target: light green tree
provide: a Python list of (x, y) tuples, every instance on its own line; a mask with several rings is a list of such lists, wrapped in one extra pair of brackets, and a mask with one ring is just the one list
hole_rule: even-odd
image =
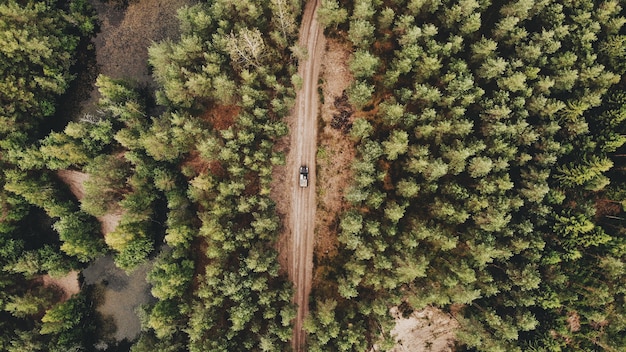
[(348, 17), (348, 11), (340, 6), (337, 0), (322, 0), (321, 5), (318, 10), (317, 14), (318, 20), (322, 26), (328, 28), (334, 26), (335, 28), (346, 21)]
[(402, 130), (394, 130), (386, 141), (382, 142), (383, 147), (388, 160), (395, 160), (401, 155), (406, 153), (408, 149), (408, 145), (409, 141), (407, 132)]

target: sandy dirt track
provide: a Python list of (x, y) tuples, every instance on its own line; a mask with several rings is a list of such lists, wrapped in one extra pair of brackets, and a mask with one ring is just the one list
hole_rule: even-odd
[[(322, 28), (317, 21), (316, 14), (319, 0), (309, 0), (306, 5), (300, 30), (299, 45), (307, 49), (308, 59), (300, 61), (298, 73), (303, 79), (302, 88), (298, 91), (294, 110), (289, 122), (291, 132), (289, 153), (287, 157), (287, 179), (285, 184), (288, 189), (290, 206), (285, 219), (286, 230), (290, 235), (288, 250), (288, 273), (295, 286), (296, 291), (294, 301), (298, 306), (298, 311), (294, 323), (294, 333), (292, 343), (294, 351), (304, 351), (306, 334), (302, 329), (303, 321), (308, 312), (309, 297), (312, 279), (314, 236), (316, 203), (316, 193), (315, 188), (316, 180), (315, 163), (317, 136), (318, 95), (317, 91), (321, 62), (325, 44)], [(298, 182), (299, 168), (302, 164), (309, 167), (309, 186), (305, 188), (300, 188)]]

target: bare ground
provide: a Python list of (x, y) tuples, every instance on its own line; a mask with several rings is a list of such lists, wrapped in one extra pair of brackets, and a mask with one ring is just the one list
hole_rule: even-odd
[(454, 344), (455, 332), (458, 327), (458, 322), (451, 316), (433, 307), (428, 307), (424, 309), (413, 313), (408, 318), (403, 318), (396, 308), (391, 308), (391, 314), (396, 320), (396, 324), (391, 333), (396, 337), (397, 344), (390, 352), (450, 352), (454, 351)]
[(101, 73), (117, 78), (128, 78), (144, 84), (152, 84), (152, 78), (148, 68), (148, 47), (153, 43), (169, 38), (176, 39), (179, 35), (179, 23), (176, 17), (177, 9), (196, 2), (192, 0), (145, 0), (131, 1), (126, 10), (117, 9), (110, 4), (96, 0), (92, 0), (102, 22), (100, 32), (95, 39), (97, 60)]
[(343, 92), (349, 85), (353, 78), (347, 66), (351, 52), (345, 45), (333, 39), (328, 39), (326, 47), (326, 51), (322, 60), (321, 77), (322, 81), (323, 101), (321, 108), (321, 119), (323, 127), (320, 132), (318, 140), (317, 167), (318, 165), (317, 185), (318, 199), (316, 224), (315, 255), (319, 257), (333, 256), (337, 253), (338, 243), (337, 239), (339, 216), (348, 206), (342, 195), (351, 182), (352, 174), (350, 166), (355, 156), (354, 142), (341, 130), (331, 127), (333, 116), (338, 113), (334, 103), (337, 98), (341, 97)]
[(84, 197), (84, 188), (83, 183), (89, 179), (89, 174), (78, 171), (72, 170), (58, 170), (56, 174), (69, 188), (70, 190), (79, 201)]
[(71, 271), (65, 276), (56, 278), (51, 276), (47, 274), (42, 276), (42, 282), (44, 287), (53, 287), (57, 289), (61, 292), (61, 297), (58, 299), (62, 302), (65, 302), (75, 294), (79, 294), (80, 290), (78, 271)]

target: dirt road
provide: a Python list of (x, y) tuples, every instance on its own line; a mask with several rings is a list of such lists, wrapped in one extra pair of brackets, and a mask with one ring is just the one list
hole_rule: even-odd
[[(316, 12), (319, 0), (309, 0), (306, 5), (300, 30), (299, 45), (306, 48), (308, 53), (308, 59), (300, 61), (298, 73), (303, 79), (302, 87), (297, 94), (293, 115), (290, 122), (291, 132), (290, 151), (287, 157), (287, 173), (293, 173), (293, 177), (287, 177), (287, 184), (290, 190), (290, 207), (286, 225), (291, 234), (290, 248), (288, 256), (288, 270), (290, 279), (294, 282), (296, 293), (293, 301), (298, 305), (298, 311), (294, 324), (294, 333), (292, 343), (294, 351), (304, 351), (305, 333), (302, 329), (302, 325), (304, 318), (308, 313), (309, 296), (312, 279), (315, 215), (316, 207), (316, 180), (315, 163), (317, 136), (317, 118), (319, 97), (317, 91), (321, 60), (325, 45), (323, 30), (319, 25), (316, 18)], [(299, 168), (302, 164), (309, 167), (309, 185), (306, 189), (299, 187), (298, 180)]]

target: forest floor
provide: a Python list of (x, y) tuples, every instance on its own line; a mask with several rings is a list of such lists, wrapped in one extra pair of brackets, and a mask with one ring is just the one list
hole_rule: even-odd
[(80, 293), (79, 275), (78, 271), (70, 271), (68, 274), (62, 277), (53, 277), (48, 274), (41, 276), (42, 282), (44, 287), (51, 287), (58, 290), (61, 294), (59, 300), (61, 302), (65, 302), (75, 294)]
[(344, 116), (348, 119), (342, 119), (342, 114), (347, 115), (341, 104), (343, 93), (353, 79), (347, 64), (351, 52), (345, 44), (333, 39), (328, 39), (324, 56), (322, 60), (321, 77), (323, 98), (320, 113), (320, 121), (317, 157), (317, 194), (318, 198), (316, 226), (315, 253), (318, 263), (325, 257), (332, 258), (337, 254), (338, 245), (337, 236), (339, 229), (339, 216), (347, 209), (348, 205), (343, 196), (352, 179), (351, 164), (355, 157), (355, 144), (347, 134), (351, 121), (351, 116)]
[[(179, 22), (177, 18), (177, 10), (186, 5), (192, 5), (198, 1), (192, 0), (139, 0), (129, 1), (127, 8), (121, 8), (109, 2), (98, 0), (90, 0), (91, 5), (95, 8), (100, 22), (100, 31), (94, 39), (97, 67), (97, 72), (114, 78), (127, 80), (151, 91), (156, 88), (149, 69), (148, 60), (148, 48), (154, 42), (158, 42), (169, 38), (175, 41), (179, 36)], [(82, 104), (84, 113), (94, 113), (100, 96), (96, 88), (92, 90), (90, 98)]]
[(458, 327), (458, 323), (453, 317), (434, 307), (428, 307), (422, 310), (413, 312), (409, 317), (402, 317), (396, 308), (392, 308), (391, 313), (396, 319), (396, 324), (391, 333), (396, 336), (397, 345), (390, 352), (450, 352), (454, 351), (455, 332)]

